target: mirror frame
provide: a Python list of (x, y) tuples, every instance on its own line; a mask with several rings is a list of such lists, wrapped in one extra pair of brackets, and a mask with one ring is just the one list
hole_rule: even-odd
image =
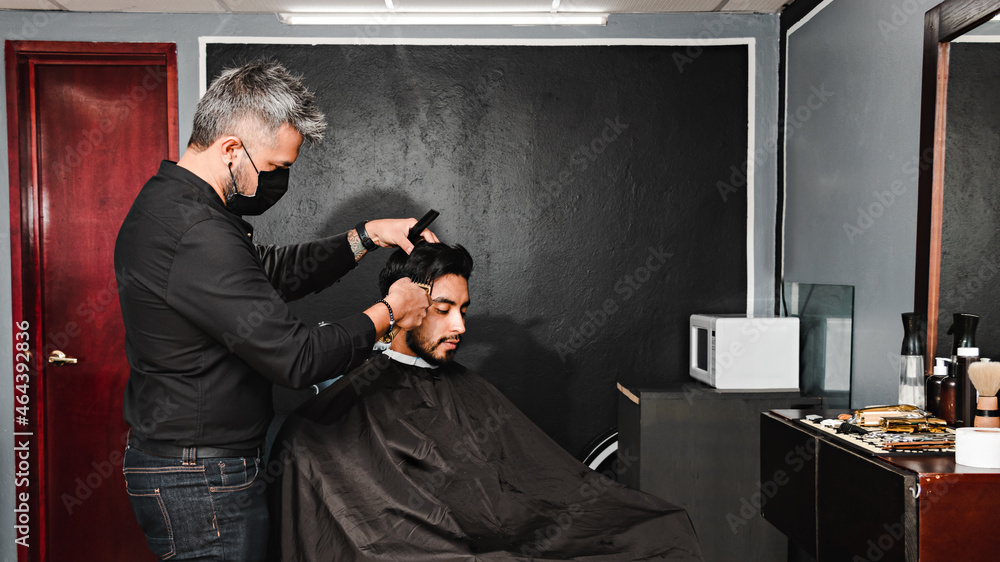
[(1000, 11), (1000, 0), (946, 0), (925, 13), (921, 88), (916, 263), (914, 295), (914, 311), (926, 310), (926, 346), (925, 369), (928, 374), (932, 372), (937, 343), (943, 210), (947, 94), (950, 41), (988, 21)]

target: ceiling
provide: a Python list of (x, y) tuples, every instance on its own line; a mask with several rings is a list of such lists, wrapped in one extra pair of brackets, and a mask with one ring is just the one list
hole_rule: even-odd
[(170, 13), (268, 13), (291, 12), (351, 12), (374, 13), (408, 12), (425, 13), (432, 12), (488, 13), (492, 12), (621, 13), (672, 13), (705, 12), (777, 13), (793, 0), (476, 0), (258, 0), (146, 0), (0, 0), (0, 10), (51, 10), (75, 12), (147, 12)]

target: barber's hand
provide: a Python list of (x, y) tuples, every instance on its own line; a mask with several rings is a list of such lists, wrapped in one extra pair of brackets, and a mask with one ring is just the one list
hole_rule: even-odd
[[(405, 219), (382, 219), (370, 221), (365, 224), (365, 230), (372, 241), (382, 247), (398, 247), (402, 249), (408, 254), (412, 251), (413, 245), (407, 238), (410, 228), (416, 224), (417, 220), (413, 218)], [(432, 231), (425, 229), (421, 234), (421, 238), (429, 242), (436, 243), (440, 241)]]
[(427, 313), (428, 306), (432, 303), (426, 290), (412, 282), (409, 278), (401, 278), (391, 285), (385, 300), (389, 302), (394, 314), (396, 325), (406, 331), (420, 326)]

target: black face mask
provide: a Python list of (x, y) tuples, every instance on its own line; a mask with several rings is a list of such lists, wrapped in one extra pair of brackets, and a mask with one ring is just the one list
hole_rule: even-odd
[(243, 216), (250, 215), (260, 215), (274, 205), (287, 192), (289, 177), (289, 168), (278, 168), (272, 171), (261, 172), (256, 167), (244, 146), (244, 150), (254, 169), (258, 174), (258, 185), (254, 196), (247, 196), (239, 193), (237, 183), (232, 171), (232, 163), (228, 166), (235, 190), (233, 194), (227, 198), (227, 209), (232, 213)]

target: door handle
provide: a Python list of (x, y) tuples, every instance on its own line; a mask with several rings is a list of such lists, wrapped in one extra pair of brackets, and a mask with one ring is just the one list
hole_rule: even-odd
[(78, 358), (68, 356), (63, 352), (59, 350), (53, 350), (48, 358), (48, 363), (53, 364), (57, 366), (62, 366), (68, 364), (75, 364), (78, 362)]

